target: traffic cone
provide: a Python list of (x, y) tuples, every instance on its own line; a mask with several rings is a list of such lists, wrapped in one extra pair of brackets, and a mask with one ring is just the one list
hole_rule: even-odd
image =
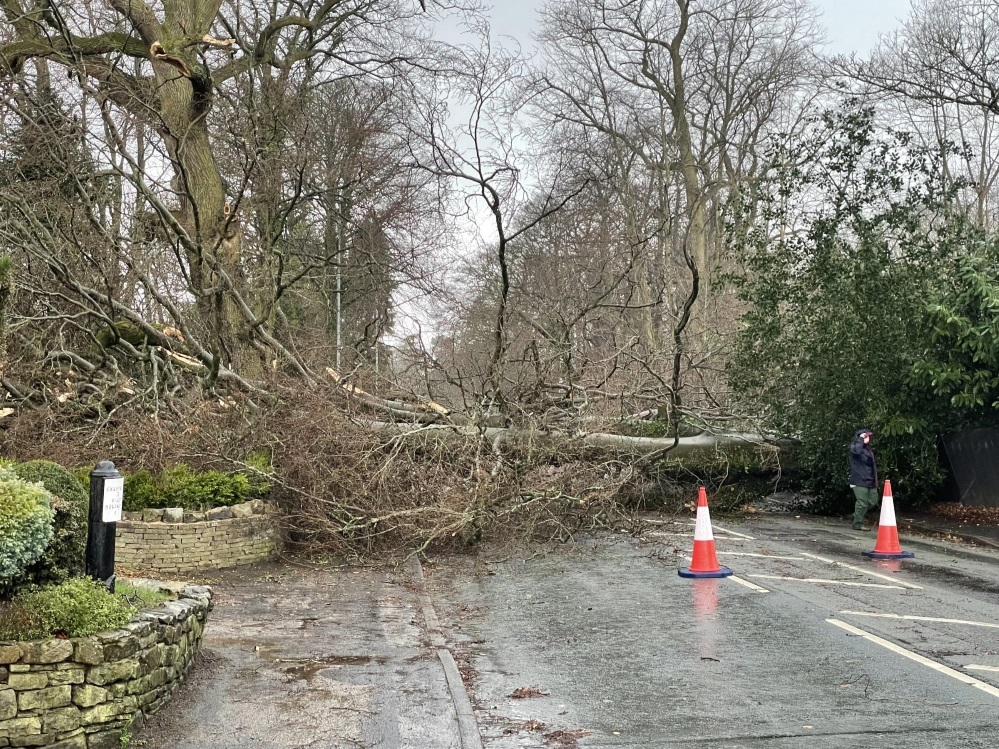
[(898, 559), (914, 557), (914, 553), (901, 550), (898, 534), (890, 481), (886, 479), (884, 488), (877, 540), (874, 550), (868, 551), (862, 551), (863, 555), (876, 559)]
[(692, 560), (690, 567), (678, 569), (678, 573), (681, 577), (692, 578), (716, 578), (725, 577), (733, 574), (732, 570), (719, 564), (716, 553), (715, 544), (711, 528), (706, 491), (703, 487), (699, 487)]

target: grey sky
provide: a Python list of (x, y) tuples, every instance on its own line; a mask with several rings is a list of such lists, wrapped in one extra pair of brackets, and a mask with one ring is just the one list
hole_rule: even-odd
[[(880, 34), (894, 30), (908, 14), (911, 0), (814, 0), (823, 13), (822, 21), (828, 32), (828, 51), (836, 53), (867, 52), (876, 42)], [(543, 4), (540, 0), (496, 0), (491, 13), (492, 29), (495, 34), (515, 37), (525, 49), (531, 46), (530, 35), (536, 23), (536, 9)]]

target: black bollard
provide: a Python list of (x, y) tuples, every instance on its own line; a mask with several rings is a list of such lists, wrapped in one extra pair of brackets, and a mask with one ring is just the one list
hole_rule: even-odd
[(121, 519), (124, 478), (111, 461), (101, 461), (90, 474), (90, 499), (88, 537), (86, 549), (86, 574), (103, 583), (110, 592), (114, 592), (115, 579), (114, 568), (116, 522)]

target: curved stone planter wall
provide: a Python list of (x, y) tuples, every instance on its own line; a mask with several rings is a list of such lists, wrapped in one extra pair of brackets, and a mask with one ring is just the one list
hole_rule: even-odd
[(211, 590), (203, 586), (188, 586), (179, 591), (180, 599), (169, 601), (153, 611), (143, 612), (123, 629), (70, 640), (56, 639), (0, 644), (0, 747), (24, 747), (45, 746), (51, 749), (121, 749), (121, 732), (127, 727), (139, 727), (144, 718), (166, 703), (186, 678), (200, 644), (211, 601)]
[(200, 512), (186, 511), (180, 508), (149, 510), (126, 514), (116, 526), (116, 564), (128, 569), (159, 575), (172, 575), (204, 569), (221, 569), (273, 558), (280, 549), (280, 533), (275, 521), (276, 509), (270, 503), (254, 500), (243, 504)]

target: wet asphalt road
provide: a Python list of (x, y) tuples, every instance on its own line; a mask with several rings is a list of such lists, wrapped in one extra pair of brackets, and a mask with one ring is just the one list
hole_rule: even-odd
[(378, 747), (415, 747), (461, 749), (452, 703), (439, 662), (427, 644), (415, 594), (405, 573), (374, 569), (320, 568), (274, 564), (241, 568), (209, 580), (217, 593), (197, 668), (181, 692), (136, 735), (146, 749), (347, 749)]
[[(858, 553), (875, 539), (834, 525), (768, 519), (724, 526), (751, 539), (715, 530), (721, 561), (765, 593), (731, 580), (684, 580), (675, 573), (690, 542), (690, 523), (658, 524), (640, 539), (599, 539), (534, 560), (511, 559), (471, 568), (457, 560), (431, 577), (449, 639), (475, 667), (474, 694), (486, 747), (548, 747), (543, 734), (576, 735), (580, 747), (911, 747), (994, 747), (999, 745), (999, 560), (961, 558), (919, 546), (916, 561), (871, 563)], [(831, 618), (993, 686), (990, 694), (837, 625)], [(993, 626), (868, 616), (864, 613), (972, 621)], [(529, 699), (509, 697), (520, 687), (535, 687), (547, 695)]]
[[(689, 581), (675, 574), (692, 542), (692, 522), (651, 518), (641, 536), (603, 535), (543, 554), (499, 556), (490, 550), (425, 565), (427, 585), (445, 639), (465, 679), (485, 749), (560, 747), (809, 747), (996, 747), (999, 743), (999, 555), (959, 555), (937, 546), (911, 546), (918, 558), (901, 563), (871, 562), (858, 554), (875, 540), (832, 522), (765, 516), (738, 522), (715, 520), (719, 556), (741, 579)], [(268, 565), (234, 571), (211, 580), (218, 593), (199, 666), (186, 688), (137, 735), (148, 749), (340, 749), (472, 749), (461, 741), (453, 699), (425, 617), (427, 604), (407, 567), (376, 569)], [(931, 668), (934, 662), (977, 680), (987, 692)], [(545, 694), (524, 700), (509, 697), (519, 687), (535, 687)], [(907, 658), (906, 653), (930, 659), (930, 665)]]

